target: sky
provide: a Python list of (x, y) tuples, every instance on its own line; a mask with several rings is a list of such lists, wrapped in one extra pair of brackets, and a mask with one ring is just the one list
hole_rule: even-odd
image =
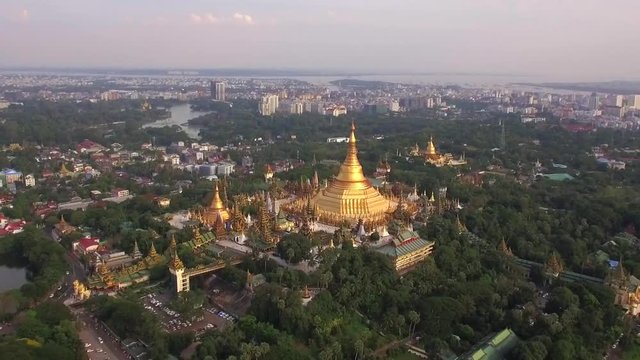
[(598, 79), (621, 80), (640, 79), (640, 0), (54, 0), (0, 0), (0, 33), (4, 35), (0, 47), (0, 67), (91, 67), (209, 69), (222, 68), (310, 69), (364, 72), (425, 72), (503, 74), (538, 74), (561, 79)]

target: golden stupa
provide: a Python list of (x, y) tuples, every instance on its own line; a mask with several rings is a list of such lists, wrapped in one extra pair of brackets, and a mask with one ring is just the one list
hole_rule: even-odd
[(201, 218), (201, 222), (206, 225), (213, 226), (216, 222), (219, 216), (221, 217), (224, 222), (226, 222), (230, 219), (230, 215), (228, 211), (224, 205), (219, 193), (218, 182), (216, 181), (214, 186), (213, 197), (211, 202), (209, 206), (202, 211)]
[(425, 162), (437, 166), (435, 167), (448, 166), (455, 166), (466, 165), (467, 163), (463, 154), (459, 159), (455, 159), (452, 154), (448, 153), (442, 154), (438, 152), (434, 144), (432, 136), (430, 137), (425, 152)]
[(428, 142), (427, 147), (425, 154), (426, 159), (429, 160), (435, 161), (439, 160), (441, 156), (438, 154), (435, 145), (434, 145), (432, 137), (430, 137)]
[(340, 168), (339, 173), (326, 188), (321, 190), (311, 198), (311, 206), (316, 209), (320, 218), (329, 219), (333, 222), (345, 220), (352, 223), (362, 219), (370, 223), (377, 223), (386, 218), (389, 212), (393, 211), (396, 205), (395, 201), (387, 198), (379, 193), (364, 176), (362, 167), (357, 156), (357, 150), (355, 132), (355, 126), (352, 122), (351, 131), (346, 158)]

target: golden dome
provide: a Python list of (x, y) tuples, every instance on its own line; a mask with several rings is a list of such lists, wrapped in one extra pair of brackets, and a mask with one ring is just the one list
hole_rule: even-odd
[(345, 220), (354, 221), (361, 219), (369, 220), (378, 219), (386, 216), (387, 210), (395, 205), (392, 201), (382, 196), (365, 177), (357, 155), (357, 141), (355, 135), (355, 126), (352, 122), (347, 154), (338, 174), (327, 188), (317, 193), (311, 201), (321, 215), (340, 218)]
[(431, 136), (427, 145), (426, 154), (427, 156), (432, 155), (437, 155), (437, 151), (435, 145), (434, 145), (432, 137)]

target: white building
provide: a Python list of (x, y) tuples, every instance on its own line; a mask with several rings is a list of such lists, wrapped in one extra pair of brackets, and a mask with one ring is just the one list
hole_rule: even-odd
[(29, 174), (24, 177), (24, 183), (26, 187), (34, 187), (36, 184), (35, 177), (31, 174)]
[(627, 103), (629, 107), (640, 110), (640, 95), (630, 95), (627, 99)]
[(292, 102), (290, 106), (290, 113), (292, 114), (299, 115), (303, 113), (304, 111), (304, 105), (300, 102)]
[(262, 97), (259, 107), (259, 111), (261, 115), (266, 116), (270, 116), (274, 114), (277, 110), (279, 105), (279, 99), (278, 95), (267, 95)]
[(221, 162), (216, 164), (216, 175), (220, 176), (229, 175), (233, 173), (235, 168), (235, 164), (227, 162)]

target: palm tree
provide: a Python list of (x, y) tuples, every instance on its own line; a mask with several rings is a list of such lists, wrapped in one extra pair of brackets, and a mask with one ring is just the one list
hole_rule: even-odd
[(401, 337), (401, 332), (403, 327), (404, 327), (406, 320), (405, 322), (405, 317), (402, 315), (398, 315), (396, 319), (396, 323), (398, 330), (398, 337)]
[(354, 344), (355, 350), (355, 355), (354, 360), (358, 360), (359, 355), (364, 353), (364, 344), (362, 340), (361, 339), (357, 339)]
[(420, 315), (415, 311), (412, 310), (408, 312), (407, 317), (410, 322), (410, 328), (409, 332), (412, 339), (414, 334), (416, 325), (420, 322)]
[(343, 268), (341, 268), (338, 273), (338, 276), (340, 280), (340, 285), (343, 285), (344, 280), (347, 278), (348, 274), (347, 270)]
[(295, 250), (293, 248), (289, 248), (288, 250), (287, 248), (286, 254), (288, 259), (288, 263), (291, 263), (292, 260), (295, 255)]

